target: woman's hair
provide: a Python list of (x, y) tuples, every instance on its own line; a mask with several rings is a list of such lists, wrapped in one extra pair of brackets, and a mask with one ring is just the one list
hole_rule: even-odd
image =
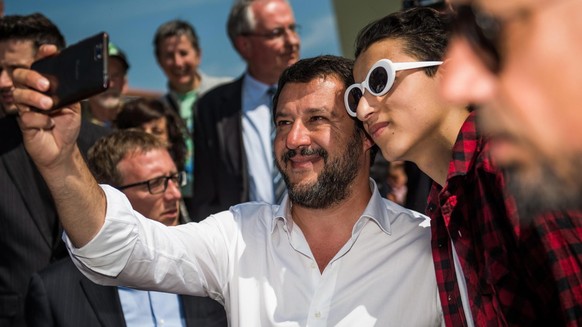
[(137, 98), (124, 104), (114, 123), (118, 129), (140, 128), (143, 124), (165, 117), (166, 119), (168, 135), (168, 149), (179, 170), (183, 170), (185, 163), (187, 150), (185, 137), (189, 137), (188, 132), (181, 118), (171, 109), (158, 99)]

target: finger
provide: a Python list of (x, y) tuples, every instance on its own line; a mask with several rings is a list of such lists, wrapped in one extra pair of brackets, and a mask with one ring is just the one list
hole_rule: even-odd
[(31, 89), (17, 88), (13, 91), (14, 101), (18, 107), (20, 112), (28, 111), (28, 107), (32, 107), (37, 108), (41, 110), (48, 110), (52, 108), (53, 102), (51, 98), (37, 91)]
[(23, 88), (27, 87), (35, 89), (44, 92), (48, 91), (50, 83), (48, 79), (43, 76), (39, 73), (33, 70), (23, 68), (19, 68), (14, 70), (13, 75), (13, 82), (16, 88)]
[(43, 44), (45, 45), (41, 45), (39, 49), (35, 58), (37, 60), (38, 60), (45, 57), (56, 54), (58, 52), (58, 48), (54, 45), (50, 44)]

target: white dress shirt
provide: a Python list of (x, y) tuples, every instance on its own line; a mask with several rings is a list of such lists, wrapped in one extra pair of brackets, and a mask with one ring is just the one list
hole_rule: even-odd
[(171, 327), (183, 327), (187, 325), (182, 313), (181, 302), (179, 296), (175, 294), (151, 291), (146, 291), (138, 290), (122, 287), (118, 287), (118, 293), (124, 317), (126, 323), (126, 327), (141, 327), (148, 326)]
[(168, 227), (144, 217), (132, 210), (130, 203), (122, 193), (108, 186), (102, 186), (107, 196), (107, 210), (105, 224), (95, 238), (82, 248), (74, 248), (65, 235), (65, 240), (77, 266), (92, 280), (101, 284), (122, 285), (201, 296), (207, 295), (225, 305), (230, 326), (438, 326), (444, 324), (437, 287), (430, 243), (430, 218), (381, 198), (374, 182), (370, 180), (373, 195), (365, 210), (353, 228), (352, 236), (321, 273), (302, 232), (293, 222), (290, 212), (290, 203), (286, 195), (281, 206), (258, 203), (240, 204), (197, 223)]

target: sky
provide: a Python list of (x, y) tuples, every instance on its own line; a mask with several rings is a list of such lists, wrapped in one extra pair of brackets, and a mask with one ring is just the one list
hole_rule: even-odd
[[(236, 77), (243, 73), (245, 64), (231, 46), (226, 33), (226, 19), (233, 0), (60, 0), (5, 0), (5, 15), (19, 14), (23, 15), (40, 12), (50, 19), (59, 27), (69, 45), (102, 31), (108, 32), (111, 41), (125, 52), (131, 65), (128, 76), (130, 87), (162, 92), (166, 90), (166, 80), (155, 60), (152, 43), (153, 36), (158, 26), (167, 21), (174, 19), (181, 19), (192, 23), (199, 37), (202, 53), (201, 70), (210, 75)], [(297, 23), (301, 26), (301, 57), (310, 57), (322, 54), (340, 55), (340, 47), (331, 0), (289, 0), (294, 10)]]

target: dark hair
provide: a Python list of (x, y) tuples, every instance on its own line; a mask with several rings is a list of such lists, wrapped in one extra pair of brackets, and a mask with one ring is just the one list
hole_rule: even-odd
[(138, 98), (125, 103), (116, 118), (114, 123), (117, 128), (124, 129), (138, 128), (145, 123), (164, 117), (166, 118), (169, 142), (169, 151), (176, 164), (179, 171), (184, 169), (187, 150), (186, 147), (185, 135), (188, 135), (186, 128), (181, 118), (171, 109), (167, 107), (164, 103), (156, 99)]
[(166, 149), (165, 145), (159, 139), (152, 135), (138, 130), (117, 130), (108, 135), (101, 138), (88, 150), (88, 166), (99, 183), (112, 185), (117, 187), (121, 185), (123, 179), (120, 173), (117, 169), (117, 165), (127, 154), (132, 152), (145, 153), (155, 149)]
[(30, 15), (10, 15), (0, 18), (0, 41), (13, 40), (28, 40), (33, 42), (34, 48), (36, 51), (41, 45), (48, 44), (56, 45), (58, 49), (62, 49), (67, 45), (63, 36), (56, 25), (43, 15), (39, 13), (34, 13)]
[[(350, 85), (354, 83), (352, 72), (354, 60), (350, 59), (331, 55), (323, 55), (319, 56), (300, 60), (283, 71), (279, 79), (277, 90), (273, 98), (273, 119), (275, 119), (279, 96), (281, 91), (287, 83), (308, 83), (317, 78), (337, 77), (343, 84), (344, 91)], [(365, 134), (363, 123), (357, 119), (352, 118), (356, 124), (356, 128)], [(371, 149), (371, 163), (373, 162), (378, 149), (376, 144)]]
[[(417, 7), (411, 9), (397, 12), (390, 14), (367, 25), (358, 33), (355, 44), (355, 56), (356, 58), (373, 44), (384, 39), (399, 39), (404, 41), (404, 50), (407, 54), (416, 58), (420, 61), (429, 61), (442, 60), (445, 54), (451, 30), (451, 19), (450, 14), (442, 13), (427, 7)], [(434, 76), (439, 66), (423, 68), (428, 76)]]
[(159, 58), (160, 49), (160, 45), (162, 41), (170, 37), (185, 35), (191, 43), (194, 49), (199, 53), (200, 51), (199, 43), (199, 39), (195, 30), (193, 26), (187, 22), (182, 20), (172, 20), (165, 23), (158, 27), (154, 36), (153, 44), (155, 51), (156, 58)]

